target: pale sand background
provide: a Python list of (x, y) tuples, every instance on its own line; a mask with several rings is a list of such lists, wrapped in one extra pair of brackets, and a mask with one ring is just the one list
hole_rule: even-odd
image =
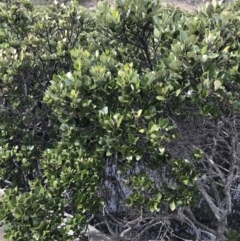
[(1, 227), (0, 229), (0, 241), (4, 241), (3, 236), (3, 231)]

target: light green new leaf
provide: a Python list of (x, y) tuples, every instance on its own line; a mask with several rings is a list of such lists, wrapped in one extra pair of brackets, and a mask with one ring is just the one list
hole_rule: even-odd
[(214, 89), (215, 91), (219, 89), (220, 88), (222, 84), (220, 80), (215, 80), (214, 83)]
[(209, 60), (210, 59), (217, 58), (219, 55), (215, 53), (212, 53), (208, 55)]
[(204, 56), (207, 51), (208, 46), (206, 45), (202, 48), (201, 52), (202, 56), (203, 54)]
[(159, 201), (161, 200), (162, 196), (163, 195), (159, 192), (156, 196), (156, 200)]
[(201, 58), (201, 62), (204, 63), (208, 60), (208, 55), (203, 55)]
[(172, 212), (173, 211), (177, 208), (176, 207), (175, 202), (172, 202), (169, 206)]
[(176, 96), (179, 96), (180, 92), (181, 94), (182, 89), (178, 89), (176, 92)]
[(160, 39), (161, 34), (159, 30), (156, 28), (154, 28), (154, 37), (158, 39), (159, 37)]
[(153, 121), (150, 121), (148, 125), (148, 129), (149, 133), (151, 133), (157, 131), (159, 128), (156, 124), (155, 125)]
[(157, 96), (156, 98), (161, 101), (163, 101), (167, 99), (163, 96)]
[(225, 26), (227, 24), (232, 17), (232, 13), (229, 11), (226, 10), (222, 11), (220, 15), (222, 20), (222, 22)]

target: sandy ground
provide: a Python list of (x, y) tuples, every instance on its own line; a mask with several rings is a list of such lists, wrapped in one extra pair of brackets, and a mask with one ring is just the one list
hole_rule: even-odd
[(1, 227), (0, 229), (0, 241), (4, 241), (3, 236), (3, 231)]
[(183, 10), (189, 11), (190, 12), (194, 12), (194, 10), (195, 10), (200, 6), (205, 4), (204, 2), (195, 4), (191, 4), (186, 2), (181, 2), (173, 0), (167, 0), (163, 1), (163, 3), (164, 5), (169, 4), (175, 5), (174, 6), (179, 8)]
[[(204, 4), (204, 1), (200, 2), (202, 1), (200, 0), (199, 3), (190, 3), (182, 1), (170, 0), (163, 0), (163, 3), (164, 5), (169, 4), (173, 4), (175, 7), (179, 7), (181, 9), (186, 10), (190, 12), (192, 12), (198, 8), (199, 6)], [(81, 4), (87, 8), (92, 8), (96, 5), (98, 1), (97, 0), (93, 0), (89, 1), (86, 0)], [(107, 0), (107, 1), (112, 3), (115, 1), (113, 0)]]

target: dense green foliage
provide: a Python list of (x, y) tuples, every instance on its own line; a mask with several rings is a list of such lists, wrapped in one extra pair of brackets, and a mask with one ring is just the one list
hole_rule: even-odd
[[(106, 168), (113, 164), (116, 172), (113, 177), (130, 190), (130, 195), (122, 195), (119, 201), (124, 208), (123, 215), (130, 219), (130, 215), (145, 217), (148, 223), (150, 219), (170, 220), (161, 237), (169, 240), (177, 235), (194, 240), (201, 240), (206, 230), (218, 240), (236, 240), (240, 229), (225, 220), (232, 215), (229, 205), (220, 205), (224, 212), (214, 212), (214, 205), (206, 200), (199, 209), (200, 201), (211, 194), (211, 187), (217, 194), (216, 203), (228, 202), (239, 176), (237, 153), (232, 154), (239, 131), (235, 124), (240, 105), (239, 93), (240, 21), (239, 1), (227, 7), (221, 3), (213, 2), (198, 10), (193, 15), (170, 6), (162, 7), (160, 2), (149, 0), (118, 0), (114, 7), (100, 0), (95, 11), (85, 10), (75, 2), (64, 5), (57, 4), (46, 7), (34, 7), (29, 1), (0, 5), (0, 188), (5, 188), (5, 195), (0, 200), (0, 219), (4, 221), (5, 240), (72, 240), (79, 236), (92, 214), (105, 222), (109, 233), (113, 234), (109, 227), (105, 212), (109, 202), (101, 192), (106, 181)], [(184, 230), (174, 233), (178, 221), (184, 221), (194, 230), (191, 235)], [(228, 148), (227, 164), (218, 157), (219, 148)], [(205, 173), (209, 179), (209, 188), (206, 192), (201, 182)], [(215, 131), (221, 121), (225, 123), (226, 129)], [(124, 236), (124, 240), (140, 240), (140, 237)], [(209, 171), (212, 167), (220, 176), (210, 176)], [(203, 140), (209, 143), (210, 138), (212, 149), (204, 146)], [(198, 126), (197, 132), (190, 128), (195, 121)], [(208, 156), (216, 157), (216, 166)], [(231, 196), (231, 205), (239, 207)], [(65, 220), (65, 213), (73, 215)], [(181, 134), (189, 141), (184, 143)], [(203, 135), (198, 143), (198, 133)], [(197, 228), (203, 229), (202, 233), (198, 234)], [(221, 136), (222, 131), (226, 133), (226, 138)], [(194, 134), (196, 142), (191, 141)], [(180, 132), (185, 124), (184, 133)]]

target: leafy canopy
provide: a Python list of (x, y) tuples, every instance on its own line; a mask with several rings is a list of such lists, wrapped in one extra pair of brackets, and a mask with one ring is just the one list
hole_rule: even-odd
[[(99, 195), (99, 189), (104, 180), (103, 172), (108, 159), (116, 156), (115, 163), (126, 180), (126, 186), (131, 189), (131, 193), (124, 201), (127, 206), (142, 207), (148, 211), (159, 212), (162, 203), (166, 203), (172, 212), (179, 206), (192, 205), (195, 182), (199, 174), (189, 161), (181, 158), (173, 159), (166, 149), (167, 144), (177, 138), (177, 127), (171, 117), (173, 112), (184, 119), (199, 116), (217, 117), (238, 111), (239, 105), (239, 15), (238, 1), (227, 8), (223, 4), (213, 1), (192, 15), (169, 6), (164, 7), (157, 1), (144, 0), (128, 1), (117, 0), (114, 7), (101, 0), (94, 12), (84, 9), (74, 2), (64, 5), (57, 4), (46, 7), (36, 7), (26, 1), (10, 4), (0, 3), (0, 82), (1, 86), (0, 145), (0, 165), (1, 185), (5, 186), (7, 180), (10, 184), (1, 200), (0, 219), (4, 220), (5, 238), (9, 240), (51, 240), (73, 240), (68, 231), (73, 230), (75, 238), (79, 235), (91, 214), (100, 212), (103, 202)], [(167, 165), (169, 171), (166, 180), (171, 177), (173, 182), (164, 182), (161, 186), (157, 185), (157, 179), (151, 178), (148, 173)], [(142, 170), (132, 175), (128, 175), (128, 169), (141, 165)], [(197, 149), (192, 156), (194, 162), (202, 158), (201, 153)], [(62, 225), (65, 211), (71, 213), (73, 218), (67, 218), (66, 225)]]

